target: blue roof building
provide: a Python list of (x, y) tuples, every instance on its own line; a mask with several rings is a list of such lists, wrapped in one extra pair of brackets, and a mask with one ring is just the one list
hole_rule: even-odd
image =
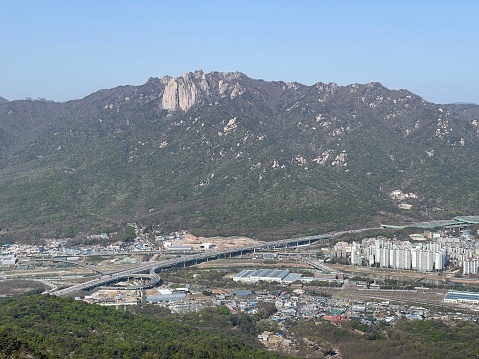
[(461, 291), (449, 290), (447, 294), (446, 294), (444, 298), (444, 302), (449, 303), (458, 303), (475, 304), (479, 304), (479, 292), (471, 292)]

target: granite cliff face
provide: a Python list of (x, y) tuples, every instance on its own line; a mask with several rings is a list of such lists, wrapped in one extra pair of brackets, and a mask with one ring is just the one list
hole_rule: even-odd
[[(252, 79), (241, 73), (204, 72), (200, 70), (177, 77), (151, 78), (143, 85), (100, 90), (80, 100), (58, 103), (39, 101), (9, 101), (0, 106), (0, 235), (64, 236), (111, 226), (134, 220), (161, 225), (163, 229), (187, 228), (199, 234), (240, 234), (265, 238), (308, 233), (399, 218), (420, 219), (477, 212), (479, 200), (476, 183), (479, 176), (479, 107), (475, 105), (441, 105), (430, 103), (406, 90), (390, 90), (378, 83), (342, 85), (319, 83), (309, 86), (298, 83), (272, 82)], [(401, 201), (390, 197), (391, 192), (416, 194)]]
[(229, 74), (219, 73), (206, 75), (201, 69), (192, 73), (185, 73), (182, 77), (176, 78), (169, 78), (164, 90), (161, 104), (162, 108), (171, 111), (179, 110), (186, 111), (195, 105), (202, 104), (213, 97), (219, 97), (223, 98), (228, 96), (232, 99), (244, 93), (244, 90), (238, 82), (234, 82), (240, 75), (239, 73), (235, 74)]

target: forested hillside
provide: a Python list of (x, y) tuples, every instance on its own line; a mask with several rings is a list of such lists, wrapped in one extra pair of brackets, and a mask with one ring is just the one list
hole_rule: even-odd
[[(87, 359), (98, 358), (252, 358), (287, 358), (278, 354), (269, 352), (264, 349), (244, 344), (240, 336), (236, 337), (233, 333), (212, 333), (174, 320), (158, 319), (142, 314), (133, 314), (112, 308), (86, 304), (85, 302), (42, 295), (17, 298), (12, 300), (0, 302), (0, 358), (83, 358)], [(214, 327), (214, 321), (208, 324)], [(226, 320), (230, 320), (227, 312)]]
[[(159, 225), (162, 231), (187, 229), (198, 235), (243, 235), (264, 239), (322, 232), (334, 229), (375, 224), (477, 214), (479, 199), (476, 180), (479, 176), (479, 112), (476, 105), (439, 105), (428, 102), (406, 90), (390, 90), (377, 83), (342, 86), (320, 83), (313, 85), (255, 80), (243, 74), (195, 71), (178, 78), (152, 78), (142, 86), (125, 86), (96, 92), (80, 100), (58, 103), (42, 101), (10, 101), (0, 104), (0, 235), (4, 239), (32, 240), (47, 237), (70, 237), (82, 233), (117, 230), (127, 222), (138, 221), (145, 225)], [(402, 200), (392, 199), (389, 195), (394, 189), (414, 195)], [(408, 210), (397, 207), (402, 203), (411, 206)]]

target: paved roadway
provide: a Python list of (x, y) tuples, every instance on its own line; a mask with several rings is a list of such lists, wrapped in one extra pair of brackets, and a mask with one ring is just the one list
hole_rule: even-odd
[(210, 251), (162, 261), (155, 261), (143, 263), (131, 268), (102, 276), (96, 279), (89, 281), (63, 289), (51, 292), (51, 294), (59, 296), (64, 296), (77, 291), (89, 289), (109, 283), (117, 281), (118, 279), (127, 277), (133, 274), (146, 273), (154, 274), (158, 277), (151, 280), (159, 281), (159, 277), (155, 271), (176, 266), (184, 265), (185, 266), (204, 261), (226, 258), (257, 250), (264, 249), (279, 248), (297, 246), (301, 244), (308, 244), (320, 240), (330, 239), (341, 234), (351, 233), (355, 233), (378, 228), (367, 228), (359, 230), (344, 231), (314, 236), (288, 239), (262, 243), (240, 247), (237, 247), (226, 250)]

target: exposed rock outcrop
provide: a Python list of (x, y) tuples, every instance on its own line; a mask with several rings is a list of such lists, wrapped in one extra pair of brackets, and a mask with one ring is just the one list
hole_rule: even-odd
[(218, 72), (206, 74), (200, 69), (194, 72), (185, 73), (182, 77), (174, 78), (168, 78), (162, 99), (161, 106), (165, 109), (171, 111), (179, 110), (186, 111), (195, 105), (200, 104), (212, 97), (218, 97), (223, 98), (228, 96), (232, 99), (243, 94), (246, 90), (236, 81), (239, 76), (238, 73), (222, 73)]

